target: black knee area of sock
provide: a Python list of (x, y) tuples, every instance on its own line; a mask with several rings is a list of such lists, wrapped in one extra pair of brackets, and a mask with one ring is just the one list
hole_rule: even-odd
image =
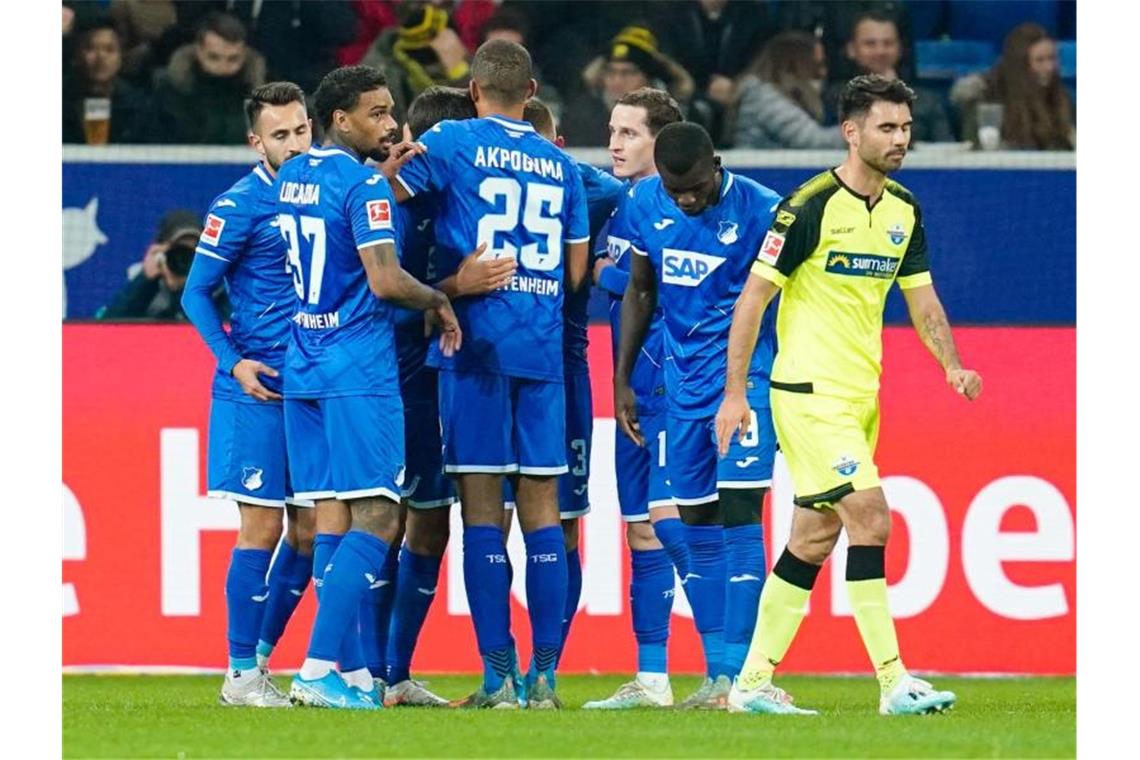
[(851, 581), (871, 580), (885, 578), (885, 546), (848, 546), (846, 573), (846, 580)]
[(722, 513), (720, 501), (696, 505), (679, 505), (679, 511), (682, 522), (688, 526), (713, 526), (722, 524)]
[(746, 489), (719, 489), (719, 502), (721, 506), (724, 527), (729, 528), (760, 523), (762, 518), (762, 505), (767, 488), (750, 488)]
[(822, 566), (811, 564), (795, 556), (789, 549), (785, 548), (773, 568), (773, 574), (792, 585), (808, 591), (812, 590)]

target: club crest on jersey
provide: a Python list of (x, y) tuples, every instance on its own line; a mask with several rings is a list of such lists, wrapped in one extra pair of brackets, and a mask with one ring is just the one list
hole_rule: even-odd
[(392, 229), (390, 204), (388, 200), (383, 199), (367, 201), (367, 209), (369, 229), (372, 230)]
[(225, 220), (213, 214), (208, 214), (205, 226), (201, 235), (201, 239), (213, 246), (217, 246), (220, 241), (220, 236), (225, 224)]
[(758, 256), (759, 260), (770, 265), (775, 266), (785, 241), (785, 236), (773, 231), (768, 231), (762, 243)]
[(894, 245), (901, 245), (906, 239), (907, 235), (903, 226), (900, 223), (896, 223), (888, 229), (887, 233), (890, 240)]
[(738, 240), (738, 223), (727, 221), (720, 221), (717, 235), (718, 239), (722, 244), (727, 245), (734, 243)]
[(845, 477), (853, 475), (858, 470), (859, 462), (848, 455), (842, 455), (832, 467), (836, 472)]
[(725, 258), (692, 251), (664, 248), (662, 252), (662, 279), (664, 283), (689, 287), (694, 287), (698, 286), (721, 265), (725, 262)]
[(243, 467), (241, 483), (246, 490), (255, 491), (261, 488), (263, 484), (262, 476), (263, 470), (256, 467)]

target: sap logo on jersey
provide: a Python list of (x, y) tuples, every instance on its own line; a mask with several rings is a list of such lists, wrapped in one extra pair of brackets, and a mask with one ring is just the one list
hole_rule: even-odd
[(382, 199), (378, 200), (372, 200), (367, 202), (367, 208), (370, 230), (392, 229), (390, 205), (388, 200)]
[(724, 258), (697, 252), (668, 248), (664, 248), (662, 256), (663, 269), (662, 276), (663, 283), (692, 287), (698, 286), (713, 272), (725, 262)]

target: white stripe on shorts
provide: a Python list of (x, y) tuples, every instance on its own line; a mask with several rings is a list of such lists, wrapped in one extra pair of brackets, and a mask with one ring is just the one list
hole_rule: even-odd
[(383, 496), (395, 502), (399, 503), (401, 498), (399, 494), (385, 487), (375, 487), (377, 488), (361, 489), (344, 492), (336, 492), (335, 498), (342, 500), (347, 500)]
[(770, 487), (771, 483), (771, 479), (766, 480), (750, 481), (718, 481), (717, 484), (718, 489), (748, 489), (764, 487)]
[(278, 507), (283, 508), (286, 503), (284, 499), (277, 500), (271, 499), (265, 499), (227, 491), (208, 490), (207, 496), (212, 498), (227, 499), (256, 506), (269, 507)]

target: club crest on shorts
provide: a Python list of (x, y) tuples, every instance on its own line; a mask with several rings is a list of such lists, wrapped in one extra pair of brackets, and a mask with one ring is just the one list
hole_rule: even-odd
[(263, 473), (262, 469), (254, 467), (242, 467), (242, 477), (241, 482), (244, 488), (250, 491), (255, 491), (262, 487), (263, 483), (262, 477)]
[(848, 455), (842, 455), (836, 462), (832, 468), (838, 473), (843, 476), (852, 476), (857, 470), (860, 463)]
[(907, 236), (905, 229), (900, 223), (895, 223), (888, 229), (887, 233), (890, 240), (894, 245), (901, 245), (905, 240)]
[(738, 241), (738, 223), (727, 221), (720, 221), (717, 235), (718, 239), (722, 244), (729, 245)]

